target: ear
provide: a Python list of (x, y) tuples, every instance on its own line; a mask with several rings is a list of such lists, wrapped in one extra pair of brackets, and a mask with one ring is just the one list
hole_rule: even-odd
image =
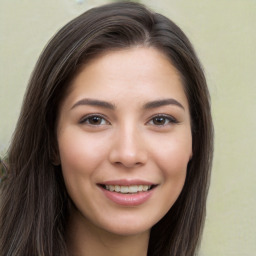
[(51, 159), (51, 163), (55, 166), (59, 166), (60, 164), (60, 159), (59, 158), (57, 159), (56, 157), (55, 159)]

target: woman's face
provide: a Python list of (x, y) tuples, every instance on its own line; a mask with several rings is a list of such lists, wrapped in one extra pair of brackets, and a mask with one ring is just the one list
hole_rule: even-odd
[(60, 108), (57, 130), (57, 137), (62, 170), (67, 190), (75, 206), (76, 215), (82, 225), (86, 223), (92, 227), (116, 234), (125, 235), (137, 234), (149, 231), (151, 227), (165, 215), (172, 206), (182, 190), (186, 175), (187, 165), (192, 155), (192, 141), (189, 108), (187, 99), (178, 72), (163, 53), (153, 48), (143, 47), (134, 47), (127, 49), (109, 52), (89, 62), (74, 79), (69, 91)]

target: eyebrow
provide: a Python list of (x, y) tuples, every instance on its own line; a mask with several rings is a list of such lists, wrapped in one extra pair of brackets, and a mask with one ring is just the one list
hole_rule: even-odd
[[(116, 108), (114, 104), (104, 101), (101, 100), (84, 98), (80, 100), (73, 105), (71, 109), (73, 109), (78, 106), (86, 105), (97, 106), (113, 110), (114, 109)], [(148, 102), (143, 106), (144, 109), (148, 109), (157, 108), (162, 106), (171, 105), (175, 105), (185, 110), (184, 106), (179, 102), (176, 100), (172, 98), (167, 99), (159, 100)]]
[(94, 99), (89, 99), (85, 98), (81, 100), (80, 100), (73, 105), (71, 109), (73, 109), (78, 106), (85, 105), (97, 106), (109, 109), (115, 109), (115, 105), (108, 102)]
[(144, 105), (144, 108), (147, 109), (157, 108), (162, 106), (169, 105), (175, 105), (183, 109), (184, 110), (185, 110), (184, 106), (179, 102), (176, 100), (172, 98), (170, 98), (168, 99), (158, 100), (149, 102)]

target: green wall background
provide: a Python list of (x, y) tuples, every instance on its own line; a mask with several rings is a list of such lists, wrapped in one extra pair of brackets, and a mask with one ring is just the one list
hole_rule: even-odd
[[(256, 111), (256, 81), (255, 77), (256, 69), (256, 0), (250, 0), (193, 0), (182, 0), (178, 1), (170, 0), (145, 0), (140, 2), (145, 3), (153, 9), (166, 15), (176, 22), (184, 31), (192, 41), (204, 66), (209, 85), (212, 98), (212, 107), (215, 126), (215, 154), (211, 186), (208, 201), (207, 220), (200, 252), (200, 256), (253, 256), (256, 252)], [(0, 154), (4, 154), (7, 148), (19, 114), (23, 96), (30, 74), (41, 51), (51, 36), (64, 24), (87, 9), (109, 1), (100, 0), (46, 0), (42, 1), (34, 0), (0, 0), (0, 118)]]

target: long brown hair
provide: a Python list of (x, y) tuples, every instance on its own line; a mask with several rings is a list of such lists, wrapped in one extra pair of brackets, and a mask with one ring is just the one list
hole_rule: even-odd
[(61, 167), (53, 164), (57, 153), (56, 132), (56, 121), (60, 103), (66, 93), (71, 80), (88, 60), (106, 51), (141, 45), (157, 48), (166, 55), (179, 72), (189, 104), (191, 120), (193, 147), (193, 157), (188, 165), (185, 185), (179, 197), (171, 209), (156, 225), (152, 227), (147, 255), (154, 256), (190, 256), (195, 255), (200, 239), (206, 212), (206, 199), (208, 190), (213, 150), (213, 131), (208, 90), (203, 70), (190, 42), (180, 28), (167, 18), (149, 10), (143, 5), (130, 2), (119, 2), (91, 9), (70, 22), (55, 35), (43, 52), (38, 61), (32, 75), (25, 95), (22, 109), (8, 153), (8, 176), (1, 185), (0, 226), (0, 255), (11, 256), (19, 256), (36, 255), (45, 256), (68, 255), (65, 242), (65, 228), (68, 216), (68, 198), (61, 171)]

